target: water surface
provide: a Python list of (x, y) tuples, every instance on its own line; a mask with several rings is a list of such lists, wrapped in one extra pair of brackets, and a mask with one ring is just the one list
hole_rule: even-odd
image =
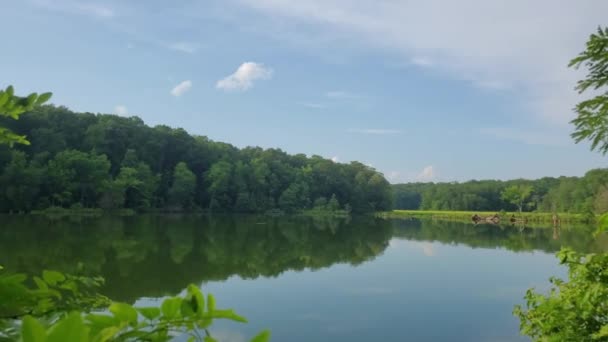
[(156, 304), (162, 297), (179, 293), (190, 283), (200, 284), (203, 291), (215, 293), (219, 306), (233, 308), (249, 319), (250, 324), (221, 323), (214, 326), (213, 333), (229, 342), (246, 341), (246, 337), (266, 327), (272, 331), (274, 341), (527, 341), (518, 334), (518, 321), (511, 314), (514, 305), (520, 303), (525, 292), (530, 287), (547, 288), (547, 279), (552, 275), (565, 276), (565, 272), (553, 255), (563, 245), (582, 251), (598, 251), (607, 246), (606, 241), (593, 239), (589, 228), (533, 229), (412, 220), (385, 220), (367, 217), (340, 219), (290, 217), (276, 218), (249, 216), (176, 216), (105, 217), (92, 219), (52, 220), (34, 217), (0, 216), (0, 264), (11, 270), (35, 273), (47, 268), (64, 272), (102, 275), (108, 281), (102, 292), (114, 299), (140, 305)]

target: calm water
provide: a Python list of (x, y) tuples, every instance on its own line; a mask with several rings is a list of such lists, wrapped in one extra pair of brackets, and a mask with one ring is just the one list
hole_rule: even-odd
[(189, 283), (200, 284), (204, 291), (215, 293), (219, 307), (233, 308), (249, 319), (250, 324), (223, 323), (214, 325), (213, 334), (228, 342), (245, 341), (260, 329), (269, 328), (275, 341), (526, 341), (518, 333), (518, 321), (510, 313), (529, 287), (546, 288), (548, 278), (553, 275), (565, 276), (565, 270), (557, 264), (554, 254), (562, 245), (581, 251), (605, 250), (606, 240), (594, 240), (587, 229), (520, 229), (424, 221), (396, 221), (367, 218), (344, 220), (300, 218), (165, 216), (50, 221), (42, 218), (0, 216), (0, 264), (9, 269), (34, 273), (48, 268), (70, 273), (82, 272), (104, 276), (108, 284), (102, 291), (113, 299), (144, 305), (155, 304), (163, 296), (179, 294)]

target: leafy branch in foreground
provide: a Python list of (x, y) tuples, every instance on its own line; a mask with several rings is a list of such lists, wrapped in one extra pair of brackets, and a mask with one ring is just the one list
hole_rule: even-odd
[[(14, 89), (12, 86), (8, 86), (5, 90), (0, 90), (0, 117), (8, 117), (17, 120), (22, 113), (31, 110), (35, 107), (45, 103), (51, 98), (52, 93), (49, 92), (38, 95), (37, 93), (33, 93), (25, 97), (14, 96)], [(0, 144), (8, 144), (12, 146), (15, 143), (29, 145), (29, 143), (25, 136), (21, 136), (14, 133), (9, 129), (0, 126)]]
[(597, 33), (591, 35), (586, 44), (586, 49), (569, 63), (569, 67), (578, 68), (583, 65), (588, 69), (588, 73), (585, 79), (579, 81), (575, 89), (580, 93), (585, 93), (588, 89), (594, 91), (598, 94), (589, 99), (583, 101), (576, 105), (577, 118), (572, 121), (576, 128), (572, 136), (577, 143), (586, 140), (591, 140), (591, 150), (597, 149), (605, 155), (608, 151), (608, 92), (605, 87), (608, 85), (608, 27), (603, 29), (599, 27)]
[[(91, 342), (114, 341), (168, 341), (178, 336), (189, 335), (188, 341), (217, 342), (208, 330), (215, 319), (225, 319), (243, 323), (247, 322), (245, 318), (237, 314), (233, 310), (217, 309), (214, 297), (209, 293), (206, 299), (197, 286), (189, 285), (184, 297), (173, 297), (165, 299), (160, 307), (145, 307), (137, 308), (125, 303), (112, 302), (95, 291), (103, 282), (102, 278), (91, 278), (67, 275), (52, 271), (44, 271), (41, 277), (32, 277), (37, 288), (31, 289), (26, 284), (28, 277), (22, 274), (0, 274), (0, 338), (19, 339), (26, 342), (75, 341)], [(270, 333), (264, 330), (250, 341), (255, 342), (266, 342), (270, 340)], [(107, 308), (107, 312), (90, 312)]]
[(520, 320), (520, 329), (522, 334), (529, 336), (535, 341), (608, 341), (608, 253), (583, 255), (569, 249), (562, 249), (557, 255), (561, 264), (569, 266), (569, 282), (556, 278), (550, 278), (552, 286), (547, 295), (538, 293), (531, 289), (526, 292), (526, 310), (519, 306), (515, 306), (514, 313)]

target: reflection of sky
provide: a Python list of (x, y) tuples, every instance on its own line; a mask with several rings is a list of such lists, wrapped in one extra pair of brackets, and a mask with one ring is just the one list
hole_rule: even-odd
[[(393, 239), (385, 253), (373, 261), (358, 266), (338, 265), (316, 271), (286, 272), (279, 277), (248, 280), (233, 277), (225, 282), (214, 282), (203, 285), (203, 290), (211, 292), (216, 296), (219, 307), (232, 308), (249, 319), (250, 323), (245, 325), (229, 322), (217, 322), (212, 330), (230, 342), (252, 337), (258, 331), (267, 328), (273, 332), (273, 341), (368, 341), (372, 340), (393, 341), (524, 341), (518, 334), (518, 321), (511, 313), (514, 305), (522, 302), (523, 295), (528, 287), (546, 288), (551, 275), (565, 276), (565, 270), (559, 267), (553, 255), (535, 252), (515, 253), (500, 249), (473, 249), (461, 246)], [(148, 300), (141, 300), (138, 304), (147, 304)]]

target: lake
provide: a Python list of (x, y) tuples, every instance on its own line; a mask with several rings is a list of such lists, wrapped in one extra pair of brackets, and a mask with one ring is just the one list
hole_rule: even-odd
[(563, 245), (586, 252), (605, 250), (608, 244), (607, 238), (593, 239), (590, 227), (536, 229), (415, 220), (387, 220), (369, 217), (342, 219), (298, 217), (230, 216), (147, 216), (52, 220), (31, 216), (0, 216), (0, 264), (7, 269), (35, 274), (45, 269), (102, 276), (107, 280), (103, 293), (116, 300), (143, 305), (158, 304), (160, 298), (180, 293), (190, 283), (200, 284), (202, 290), (215, 294), (219, 307), (232, 308), (249, 319), (250, 323), (217, 322), (210, 331), (222, 341), (239, 342), (266, 328), (271, 330), (275, 341), (527, 341), (519, 336), (518, 321), (511, 313), (515, 304), (521, 303), (526, 290), (531, 287), (547, 289), (549, 276), (566, 277), (565, 269), (559, 265), (554, 255)]

